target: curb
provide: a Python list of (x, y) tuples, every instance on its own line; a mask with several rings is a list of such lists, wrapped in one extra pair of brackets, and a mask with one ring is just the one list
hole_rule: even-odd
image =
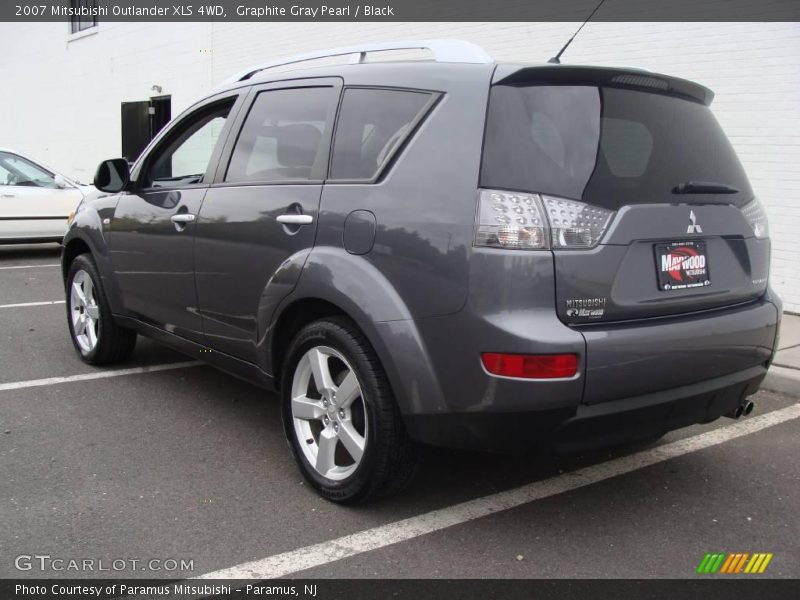
[(786, 394), (796, 396), (800, 396), (800, 370), (799, 370), (772, 365), (770, 368), (761, 386), (762, 389)]

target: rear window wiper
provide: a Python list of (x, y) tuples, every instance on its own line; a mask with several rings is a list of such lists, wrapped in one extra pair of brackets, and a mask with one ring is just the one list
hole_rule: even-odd
[(672, 194), (734, 194), (740, 191), (736, 188), (725, 184), (710, 182), (687, 181), (679, 184), (672, 189)]

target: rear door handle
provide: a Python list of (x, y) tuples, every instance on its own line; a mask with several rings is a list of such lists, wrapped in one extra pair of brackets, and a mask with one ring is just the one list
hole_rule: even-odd
[(13, 194), (5, 193), (1, 195), (1, 197), (6, 198), (13, 198), (16, 196)]
[(194, 222), (196, 218), (196, 215), (187, 213), (176, 214), (171, 216), (171, 221), (174, 223), (180, 223), (184, 224)]
[(276, 218), (277, 222), (284, 224), (299, 225), (305, 225), (313, 223), (313, 218), (311, 215), (299, 214), (283, 214)]

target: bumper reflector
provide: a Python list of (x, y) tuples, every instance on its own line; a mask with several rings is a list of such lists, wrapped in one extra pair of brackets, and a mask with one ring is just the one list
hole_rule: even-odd
[(483, 353), (481, 357), (484, 368), (490, 373), (501, 376), (518, 378), (535, 379), (567, 378), (572, 377), (577, 373), (578, 359), (577, 355), (573, 354), (543, 355), (529, 355), (494, 353)]

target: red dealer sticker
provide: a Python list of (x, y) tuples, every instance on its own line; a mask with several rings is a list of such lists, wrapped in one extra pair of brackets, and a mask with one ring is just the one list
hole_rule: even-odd
[(655, 245), (656, 265), (658, 276), (659, 289), (667, 291), (709, 286), (710, 281), (705, 241), (687, 241)]

